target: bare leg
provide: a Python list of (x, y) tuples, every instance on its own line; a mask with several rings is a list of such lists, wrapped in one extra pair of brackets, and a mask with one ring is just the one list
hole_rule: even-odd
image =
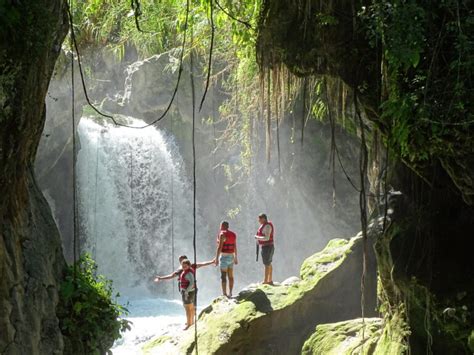
[(228, 268), (228, 272), (229, 286), (229, 297), (233, 296), (232, 295), (233, 288), (234, 284), (234, 281), (233, 268)]
[(189, 321), (190, 321), (189, 316), (188, 305), (184, 304), (186, 305), (183, 305), (185, 310), (186, 318), (186, 322), (185, 326), (183, 330), (187, 330), (189, 327), (190, 326)]
[(225, 270), (221, 269), (221, 282), (222, 294), (225, 296), (227, 296), (227, 270)]
[(193, 325), (195, 321), (195, 308), (193, 303), (192, 302), (189, 306), (190, 314), (190, 325)]
[(185, 327), (189, 326), (188, 325), (188, 313), (187, 308), (185, 304), (183, 304), (183, 305), (185, 312), (186, 320)]
[(193, 319), (194, 309), (194, 305), (192, 304), (188, 304), (184, 305), (186, 312), (187, 324), (185, 328), (183, 329), (187, 330), (194, 322)]
[(273, 282), (272, 279), (272, 266), (271, 264), (269, 265), (265, 265), (265, 270), (264, 283), (267, 284), (271, 284)]

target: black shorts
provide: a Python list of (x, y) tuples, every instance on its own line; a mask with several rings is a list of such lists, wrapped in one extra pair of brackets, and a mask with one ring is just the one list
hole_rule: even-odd
[(188, 304), (195, 304), (196, 298), (196, 293), (195, 291), (191, 291), (187, 294), (187, 298), (185, 292), (181, 292), (183, 304), (187, 305)]
[(274, 245), (263, 245), (265, 246), (261, 246), (261, 253), (263, 264), (267, 266), (271, 265), (274, 252)]

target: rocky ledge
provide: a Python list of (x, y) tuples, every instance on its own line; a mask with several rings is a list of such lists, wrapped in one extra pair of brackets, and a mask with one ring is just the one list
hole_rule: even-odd
[[(349, 240), (343, 239), (335, 239), (330, 241), (324, 250), (306, 259), (301, 267), (300, 278), (293, 277), (278, 285), (252, 285), (240, 292), (236, 299), (229, 300), (222, 297), (218, 298), (200, 313), (198, 324), (198, 348), (200, 354), (263, 354), (267, 353), (278, 354), (291, 354), (300, 353), (306, 340), (311, 336), (317, 325), (361, 317), (361, 301), (360, 282), (362, 270), (363, 243), (361, 237), (357, 236)], [(163, 335), (151, 340), (143, 348), (144, 354), (191, 354), (195, 351), (194, 329), (175, 335)], [(374, 316), (376, 303), (376, 282), (375, 263), (372, 248), (368, 247), (368, 271), (365, 289), (366, 316)]]

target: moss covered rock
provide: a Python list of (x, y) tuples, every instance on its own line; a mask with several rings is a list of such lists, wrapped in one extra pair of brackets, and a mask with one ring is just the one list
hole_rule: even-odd
[[(287, 285), (270, 286), (266, 285), (255, 285), (243, 290), (235, 300), (230, 300), (220, 297), (200, 313), (198, 325), (198, 348), (200, 354), (226, 354), (299, 353), (305, 341), (312, 332), (317, 324), (333, 322), (360, 316), (360, 278), (362, 266), (362, 256), (363, 244), (360, 236), (349, 240), (337, 239), (330, 241), (324, 250), (306, 259), (301, 268), (301, 280)], [(145, 345), (144, 350), (146, 354), (192, 354), (195, 348), (193, 328), (172, 338), (158, 337)], [(374, 314), (375, 305), (375, 270), (372, 253), (369, 254), (369, 270), (374, 270), (367, 276), (366, 289), (366, 312)]]
[(471, 333), (468, 338), (468, 345), (470, 350), (474, 353), (474, 330), (472, 330)]
[(406, 327), (404, 323), (398, 324), (384, 324), (383, 320), (379, 318), (366, 318), (363, 320), (361, 318), (352, 320), (329, 324), (318, 325), (315, 332), (305, 343), (302, 350), (302, 354), (320, 354), (333, 355), (356, 354), (369, 354), (392, 355), (403, 354), (406, 350), (403, 339), (406, 335)]

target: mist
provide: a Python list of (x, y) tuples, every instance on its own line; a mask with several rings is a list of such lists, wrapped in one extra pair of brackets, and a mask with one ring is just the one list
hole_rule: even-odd
[[(335, 171), (335, 200), (333, 200), (333, 176), (329, 165), (330, 143), (330, 125), (311, 118), (301, 119), (301, 100), (295, 102), (292, 110), (279, 121), (278, 134), (275, 124), (271, 129), (270, 162), (267, 156), (263, 124), (258, 112), (251, 119), (253, 126), (251, 167), (245, 172), (241, 161), (243, 145), (226, 143), (224, 135), (227, 123), (221, 119), (219, 107), (229, 96), (222, 92), (222, 82), (216, 82), (212, 86), (203, 110), (197, 113), (196, 128), (197, 261), (211, 260), (215, 254), (217, 232), (221, 221), (226, 219), (238, 237), (239, 265), (235, 266), (236, 290), (263, 279), (263, 266), (256, 262), (256, 245), (254, 236), (258, 227), (257, 214), (266, 213), (275, 226), (274, 278), (277, 282), (298, 274), (303, 260), (323, 248), (328, 240), (337, 237), (349, 238), (358, 232), (357, 208), (358, 194), (348, 183), (338, 165)], [(77, 175), (79, 238), (79, 252), (89, 252), (96, 259), (100, 272), (112, 280), (122, 295), (135, 298), (141, 296), (177, 297), (174, 282), (156, 285), (151, 281), (154, 275), (171, 273), (177, 266), (177, 256), (184, 254), (193, 259), (191, 116), (192, 112), (189, 68), (186, 67), (177, 96), (168, 116), (154, 126), (141, 130), (114, 126), (107, 118), (98, 116), (86, 105), (80, 84), (76, 82), (76, 115), (81, 118), (78, 126)], [(162, 113), (170, 99), (176, 73), (173, 54), (167, 53), (139, 61), (134, 58), (125, 58), (118, 61), (105, 52), (99, 61), (96, 55), (83, 58), (94, 69), (94, 75), (86, 79), (90, 95), (108, 111), (118, 115), (120, 122), (140, 126), (152, 121)], [(36, 169), (41, 187), (53, 210), (55, 218), (63, 236), (65, 254), (72, 262), (72, 174), (70, 72), (57, 65), (56, 74), (51, 83), (47, 103), (47, 119), (37, 158)], [(220, 294), (218, 268), (209, 266), (198, 271), (200, 297), (205, 303)], [(355, 140), (341, 130), (336, 133), (346, 171), (355, 175), (357, 154)], [(197, 98), (202, 94), (203, 78), (197, 77)], [(302, 128), (307, 138), (301, 139)]]

